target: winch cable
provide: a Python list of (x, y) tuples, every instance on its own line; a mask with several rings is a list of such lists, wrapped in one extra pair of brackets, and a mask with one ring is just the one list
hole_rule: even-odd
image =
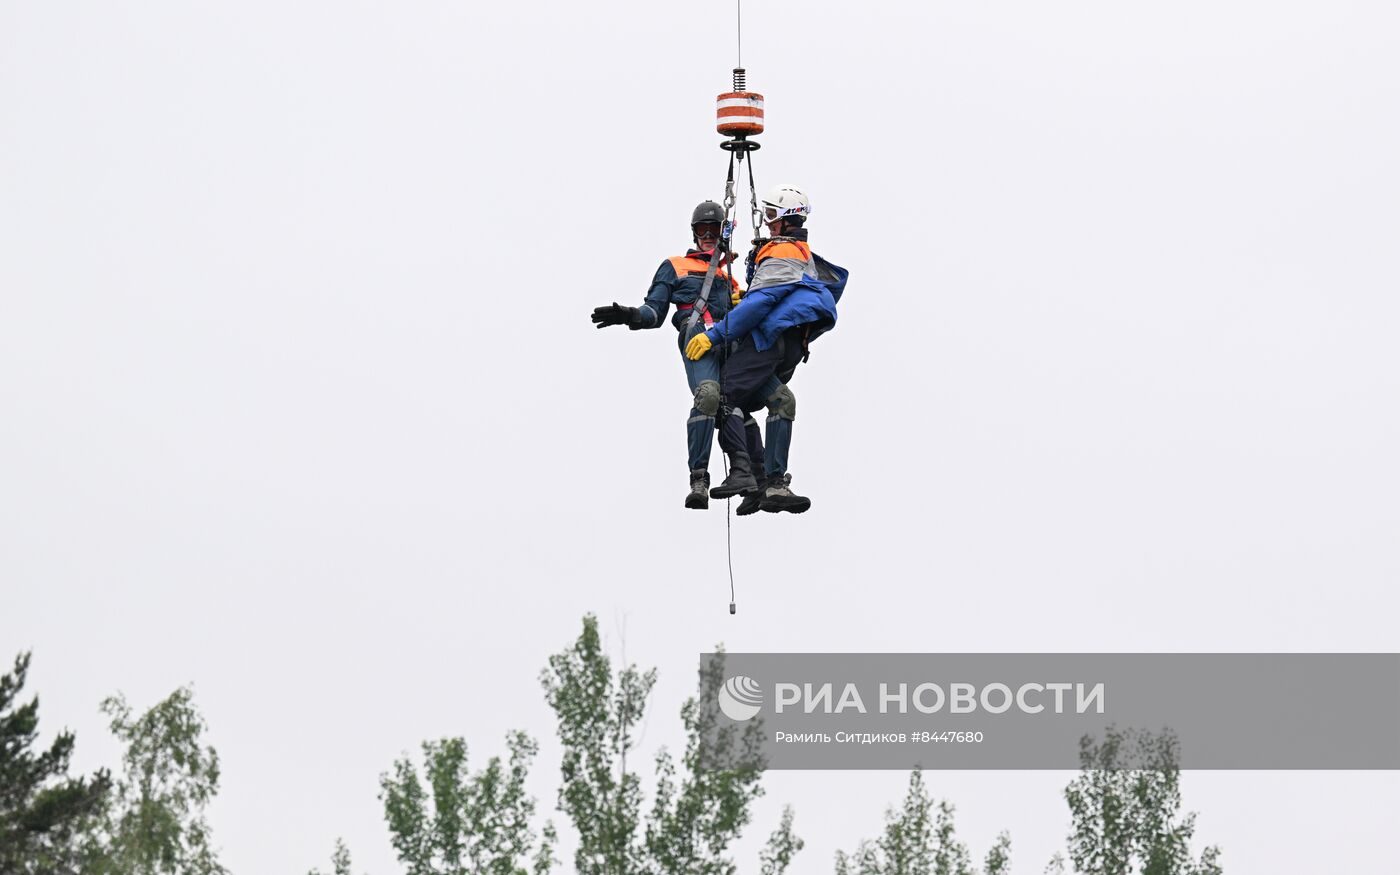
[[(742, 64), (742, 0), (736, 0), (736, 66), (733, 72), (733, 91), (719, 95), (717, 131), (731, 138), (720, 145), (730, 153), (724, 200), (725, 221), (699, 294), (686, 326), (687, 336), (709, 309), (709, 300), (715, 276), (726, 251), (731, 254), (729, 276), (733, 276), (734, 255), (731, 243), (736, 224), (735, 162), (742, 164), (748, 157), (748, 176), (753, 247), (759, 245), (763, 217), (758, 200), (752, 162), (752, 154), (760, 145), (747, 138), (763, 131), (763, 95), (747, 91), (745, 71)], [(737, 610), (733, 566), (732, 505), (726, 497), (726, 541), (727, 563), (731, 594), (729, 612), (732, 616)], [(722, 428), (724, 417), (735, 413), (722, 406), (718, 425)], [(721, 452), (726, 480), (729, 476), (727, 456)]]
[(737, 60), (736, 67), (743, 68), (742, 59), (742, 0), (736, 0), (736, 19), (737, 41), (737, 50), (736, 54)]

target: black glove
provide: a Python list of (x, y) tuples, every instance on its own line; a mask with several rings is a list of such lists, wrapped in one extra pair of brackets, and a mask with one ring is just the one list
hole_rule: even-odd
[(594, 308), (591, 319), (598, 329), (615, 325), (632, 325), (636, 320), (638, 313), (638, 309), (634, 307), (624, 307), (615, 302), (610, 306)]

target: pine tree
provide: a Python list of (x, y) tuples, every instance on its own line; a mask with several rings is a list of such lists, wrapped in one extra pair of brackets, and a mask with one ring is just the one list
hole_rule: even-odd
[(32, 752), (38, 735), (38, 697), (23, 705), (15, 703), (24, 686), (30, 662), (29, 652), (17, 656), (12, 672), (0, 676), (0, 871), (8, 875), (64, 875), (81, 871), (82, 835), (88, 821), (99, 812), (110, 790), (110, 777), (101, 770), (88, 779), (66, 775), (76, 740), (72, 732), (61, 732), (45, 752)]

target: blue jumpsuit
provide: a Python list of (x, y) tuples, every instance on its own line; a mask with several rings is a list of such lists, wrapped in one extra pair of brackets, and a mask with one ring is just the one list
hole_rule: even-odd
[[(677, 311), (669, 320), (678, 331), (678, 345), (693, 403), (687, 422), (688, 467), (691, 471), (707, 469), (713, 442), (720, 387), (721, 360), (715, 355), (708, 355), (695, 362), (684, 356), (685, 346), (694, 335), (704, 331), (726, 315), (731, 307), (731, 294), (738, 290), (738, 284), (723, 266), (717, 270), (709, 296), (706, 316), (689, 332), (686, 327), (702, 288), (709, 265), (710, 253), (692, 249), (683, 256), (673, 257), (661, 263), (635, 321), (628, 326), (634, 330), (657, 328), (665, 321), (670, 305), (676, 305)], [(745, 438), (750, 454), (762, 458), (762, 442), (757, 424), (750, 418), (745, 423)]]

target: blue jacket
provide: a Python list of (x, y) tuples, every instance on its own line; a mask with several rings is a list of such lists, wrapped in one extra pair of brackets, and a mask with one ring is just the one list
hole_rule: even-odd
[[(634, 322), (628, 326), (634, 330), (655, 328), (664, 323), (670, 305), (677, 305), (677, 312), (672, 318), (672, 325), (681, 330), (690, 317), (690, 310), (698, 299), (709, 265), (710, 253), (692, 249), (686, 255), (674, 257), (662, 262), (653, 278), (651, 286)], [(717, 271), (707, 302), (707, 309), (711, 319), (720, 319), (729, 311), (731, 304), (731, 293), (738, 290), (738, 284), (722, 265)]]
[(798, 237), (773, 238), (757, 253), (753, 277), (739, 304), (723, 319), (706, 332), (713, 344), (740, 340), (751, 333), (757, 350), (771, 349), (785, 329), (809, 324), (808, 342), (836, 326), (837, 306), (848, 277), (848, 271), (815, 255), (805, 241), (805, 233)]

